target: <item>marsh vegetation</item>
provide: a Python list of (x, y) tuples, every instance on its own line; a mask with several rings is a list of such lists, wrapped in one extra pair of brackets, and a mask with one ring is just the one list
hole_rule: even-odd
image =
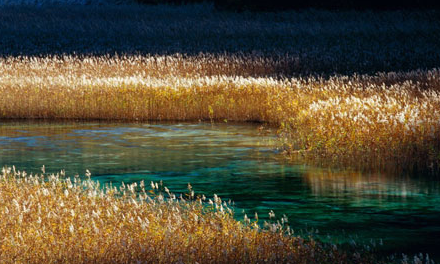
[[(2, 238), (0, 256), (3, 263), (177, 263), (336, 263), (390, 263), (394, 260), (383, 261), (376, 258), (368, 248), (339, 249), (336, 245), (318, 242), (311, 237), (305, 238), (292, 236), (290, 228), (286, 225), (289, 219), (282, 216), (281, 220), (265, 222), (262, 228), (258, 222), (258, 214), (250, 218), (245, 215), (244, 222), (234, 220), (230, 204), (215, 195), (211, 198), (196, 194), (189, 184), (187, 194), (176, 195), (160, 183), (146, 183), (142, 182), (116, 187), (109, 185), (102, 187), (96, 182), (89, 179), (82, 180), (78, 177), (65, 177), (64, 172), (56, 174), (46, 174), (44, 168), (41, 174), (27, 174), (11, 168), (4, 168), (0, 177), (0, 197), (1, 215), (0, 232)], [(413, 263), (430, 262), (429, 257), (416, 256)], [(275, 218), (274, 213), (270, 211), (270, 217)], [(85, 177), (90, 177), (88, 170)], [(409, 263), (405, 259), (402, 263)]]
[(280, 78), (268, 77), (244, 77), (264, 70), (272, 62), (233, 59), (229, 57), (207, 58), (203, 56), (186, 58), (176, 55), (172, 56), (144, 56), (115, 58), (89, 57), (81, 59), (72, 57), (50, 58), (11, 58), (0, 61), (0, 67), (3, 73), (0, 83), (0, 117), (5, 118), (25, 118), (95, 120), (137, 120), (210, 121), (215, 122), (238, 121), (267, 123), (279, 128), (283, 146), (288, 154), (335, 165), (351, 166), (362, 169), (392, 169), (410, 171), (423, 170), (433, 174), (438, 172), (440, 149), (440, 102), (439, 98), (440, 74), (438, 70), (385, 73), (349, 76)]
[[(219, 12), (207, 3), (182, 6), (93, 5), (85, 6), (54, 4), (31, 6), (5, 4), (0, 6), (0, 119), (167, 121), (252, 122), (278, 130), (278, 146), (286, 156), (297, 161), (365, 171), (386, 171), (398, 175), (420, 173), (438, 176), (440, 168), (440, 23), (438, 11), (323, 11), (313, 10), (272, 13), (237, 13)], [(234, 220), (226, 205), (219, 200), (204, 205), (203, 198), (190, 195), (190, 201), (176, 198), (164, 188), (159, 190), (155, 184), (150, 198), (141, 186), (131, 185), (118, 190), (109, 187), (104, 191), (91, 181), (70, 182), (57, 176), (30, 176), (6, 167), (3, 172), (0, 188), (2, 222), (0, 228), (2, 262), (105, 262), (111, 260), (122, 264), (143, 259), (149, 262), (188, 262), (219, 263), (231, 261), (243, 262), (344, 263), (375, 263), (379, 261), (368, 253), (348, 253), (330, 245), (289, 235), (283, 224), (268, 224), (268, 230), (262, 230), (246, 217), (244, 223)]]
[(335, 12), (314, 10), (273, 13), (238, 13), (216, 12), (209, 3), (183, 6), (91, 5), (2, 6), (1, 47), (3, 57), (0, 61), (0, 119), (15, 118), (130, 120), (229, 121), (245, 121), (266, 123), (279, 128), (286, 153), (327, 164), (348, 166), (370, 170), (425, 171), (436, 174), (439, 167), (439, 79), (440, 43), (438, 36), (440, 29), (437, 11), (388, 11), (384, 12), (344, 11)]

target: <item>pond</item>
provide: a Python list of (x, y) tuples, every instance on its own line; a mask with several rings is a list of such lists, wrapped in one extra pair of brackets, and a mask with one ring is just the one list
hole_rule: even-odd
[(215, 193), (225, 200), (231, 199), (235, 202), (237, 219), (242, 219), (244, 213), (251, 217), (257, 212), (261, 219), (267, 219), (269, 211), (273, 210), (277, 217), (287, 214), (291, 227), (299, 234), (305, 230), (315, 229), (319, 230), (318, 236), (339, 243), (348, 243), (352, 241), (367, 243), (372, 240), (378, 243), (383, 242), (382, 253), (400, 253), (413, 254), (421, 252), (428, 253), (436, 260), (440, 260), (440, 181), (420, 175), (409, 176), (344, 172), (306, 166), (289, 162), (278, 152), (275, 131), (252, 124), (168, 123), (80, 123), (20, 122), (0, 122), (0, 165), (15, 165), (17, 169), (29, 172), (40, 172), (40, 168), (45, 165), (46, 171), (55, 172), (65, 169), (68, 175), (84, 175), (86, 168), (91, 171), (93, 179), (106, 183), (163, 181), (164, 185), (175, 193), (186, 192), (187, 183), (191, 183), (196, 193), (211, 196)]

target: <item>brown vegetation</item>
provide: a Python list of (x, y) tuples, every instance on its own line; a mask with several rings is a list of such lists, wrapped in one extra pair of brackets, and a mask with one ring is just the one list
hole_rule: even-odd
[(300, 154), (310, 160), (366, 169), (380, 169), (389, 168), (408, 171), (421, 170), (438, 172), (440, 149), (440, 99), (440, 75), (439, 70), (406, 72), (370, 75), (294, 78), (250, 77), (254, 75), (271, 75), (277, 61), (234, 60), (234, 57), (187, 57), (177, 56), (144, 56), (115, 58), (101, 57), (89, 57), (81, 59), (73, 57), (47, 58), (13, 58), (0, 61), (0, 68), (3, 74), (0, 80), (0, 118), (14, 118), (132, 120), (227, 121), (264, 122), (279, 127), (286, 152), (295, 155)]
[(213, 200), (195, 196), (193, 191), (189, 185), (189, 193), (179, 199), (161, 184), (151, 183), (151, 189), (142, 183), (130, 185), (123, 185), (119, 188), (108, 186), (102, 188), (94, 181), (65, 178), (61, 175), (27, 175), (23, 172), (16, 172), (14, 168), (4, 168), (0, 176), (0, 228), (0, 259), (2, 263), (179, 263), (377, 263), (369, 252), (344, 252), (335, 246), (323, 244), (313, 240), (291, 236), (289, 228), (284, 225), (287, 219), (283, 218), (281, 223), (266, 223), (264, 230), (257, 226), (258, 219), (251, 220), (245, 216), (244, 222), (234, 221), (232, 212), (227, 203), (215, 195)]

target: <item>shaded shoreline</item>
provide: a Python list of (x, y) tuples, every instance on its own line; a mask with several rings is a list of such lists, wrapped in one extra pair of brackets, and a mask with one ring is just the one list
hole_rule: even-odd
[(31, 6), (0, 6), (0, 57), (33, 56), (44, 57), (56, 55), (89, 56), (173, 56), (181, 54), (191, 57), (197, 57), (201, 54), (215, 58), (224, 57), (253, 58), (257, 60), (270, 60), (283, 62), (282, 67), (277, 68), (278, 73), (286, 76), (316, 74), (343, 74), (403, 71), (440, 67), (440, 42), (438, 36), (440, 29), (440, 11), (431, 10), (421, 11), (389, 11), (381, 12), (359, 11), (334, 11), (310, 10), (273, 13), (231, 13), (217, 12), (210, 3), (178, 6), (168, 5), (147, 6), (125, 5), (82, 6), (78, 5), (60, 5), (39, 7)]

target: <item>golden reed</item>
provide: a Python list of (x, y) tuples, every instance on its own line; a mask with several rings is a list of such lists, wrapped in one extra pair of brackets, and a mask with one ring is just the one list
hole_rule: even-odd
[(157, 120), (192, 121), (229, 121), (260, 122), (279, 127), (284, 149), (286, 153), (322, 163), (367, 169), (384, 169), (389, 168), (411, 172), (421, 170), (437, 173), (439, 168), (440, 148), (440, 70), (402, 72), (371, 75), (289, 78), (277, 77), (253, 77), (273, 74), (270, 60), (258, 64), (255, 59), (233, 61), (234, 57), (221, 56), (216, 58), (202, 55), (191, 57), (173, 55), (169, 56), (84, 57), (80, 58), (71, 56), (38, 58), (34, 57), (15, 57), (0, 60), (0, 118), (74, 119), (79, 120), (134, 120), (138, 121)]

